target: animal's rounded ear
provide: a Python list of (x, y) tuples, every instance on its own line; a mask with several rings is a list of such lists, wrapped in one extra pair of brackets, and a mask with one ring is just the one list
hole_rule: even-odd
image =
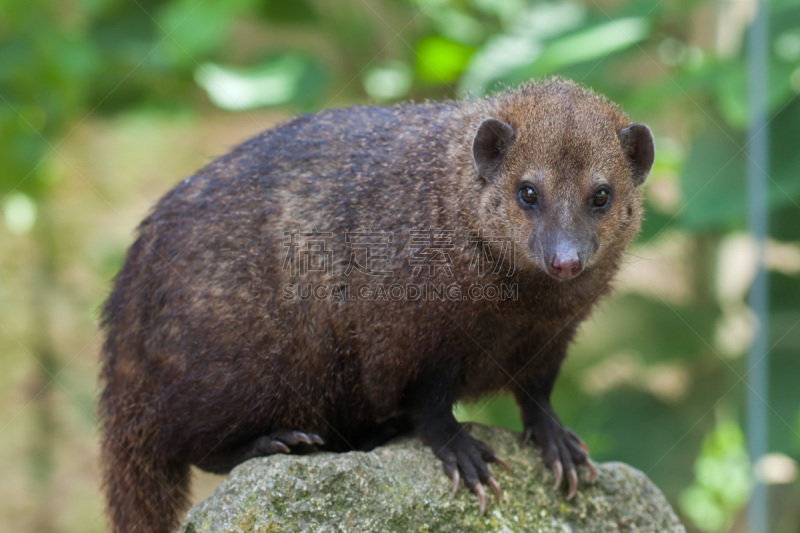
[(618, 136), (622, 147), (631, 164), (635, 186), (641, 185), (646, 179), (654, 161), (655, 148), (652, 134), (650, 130), (646, 125), (640, 124), (633, 124), (619, 131)]
[(487, 179), (500, 163), (506, 150), (514, 143), (515, 133), (512, 127), (504, 122), (494, 118), (484, 120), (478, 128), (472, 143), (472, 154), (475, 167), (480, 176)]

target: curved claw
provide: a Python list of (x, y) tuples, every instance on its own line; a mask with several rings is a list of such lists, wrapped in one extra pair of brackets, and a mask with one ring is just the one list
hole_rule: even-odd
[(459, 488), (460, 480), (460, 476), (458, 472), (458, 470), (454, 470), (452, 476), (451, 475), (452, 483), (452, 488), (451, 495), (455, 495), (457, 492)]
[(551, 468), (553, 472), (555, 478), (554, 489), (558, 489), (560, 487), (563, 477), (563, 467), (560, 461), (555, 461)]
[(596, 471), (595, 467), (593, 463), (590, 459), (587, 458), (586, 463), (585, 465), (589, 473), (589, 482), (593, 485), (596, 481)]
[(324, 445), (324, 441), (319, 435), (312, 433), (308, 435), (313, 443), (317, 445)]
[(477, 483), (473, 489), (478, 497), (479, 512), (482, 516), (485, 513), (487, 500), (485, 491), (480, 483)]
[(500, 465), (504, 468), (507, 473), (512, 473), (512, 471), (505, 461), (497, 455), (493, 455), (492, 462), (498, 463)]
[(280, 452), (289, 454), (291, 453), (291, 449), (284, 443), (280, 441), (276, 440), (275, 439), (274, 444), (275, 448)]
[(297, 431), (295, 434), (296, 439), (300, 442), (304, 443), (305, 444), (312, 445), (313, 443), (311, 438), (306, 433)]
[(533, 433), (532, 429), (526, 429), (523, 435), (522, 446), (526, 446), (529, 442), (531, 438)]
[(488, 481), (489, 486), (491, 487), (499, 503), (503, 503), (503, 495), (501, 490), (496, 480), (491, 476)]
[(568, 489), (567, 500), (571, 500), (575, 496), (577, 492), (578, 478), (577, 473), (574, 467), (570, 467), (567, 471), (568, 484), (569, 488)]

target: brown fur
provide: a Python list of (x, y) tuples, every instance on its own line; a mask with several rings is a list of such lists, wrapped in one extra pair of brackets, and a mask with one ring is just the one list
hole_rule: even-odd
[[(632, 178), (632, 164), (617, 136), (630, 122), (620, 110), (599, 97), (566, 81), (527, 85), (487, 99), (385, 108), (349, 108), (298, 117), (242, 144), (169, 192), (142, 224), (104, 309), (103, 388), (99, 408), (103, 423), (102, 458), (109, 519), (115, 532), (165, 532), (175, 528), (187, 501), (189, 464), (207, 466), (238, 446), (283, 428), (318, 433), (332, 451), (364, 447), (380, 432), (380, 423), (399, 413), (410, 412), (414, 425), (444, 460), (434, 432), (433, 411), (451, 425), (445, 409), (456, 400), (503, 389), (515, 390), (525, 411), (526, 390), (545, 403), (573, 333), (598, 298), (607, 292), (625, 245), (637, 234), (641, 216), (639, 191)], [(297, 281), (284, 267), (284, 231), (333, 231), (327, 242), (334, 260), (331, 272), (305, 272), (302, 282), (358, 284), (375, 280), (357, 272), (344, 277), (349, 252), (342, 235), (365, 228), (395, 234), (384, 268), (394, 272), (392, 283), (418, 283), (409, 266), (409, 231), (431, 228), (453, 229), (452, 277), (465, 287), (472, 283), (518, 283), (517, 301), (303, 301), (282, 299), (281, 286)], [(547, 229), (556, 226), (578, 233), (596, 248), (578, 277), (564, 281), (551, 278), (541, 252)], [(491, 179), (477, 175), (471, 147), (476, 130), (485, 118), (496, 118), (512, 126), (517, 136)], [(513, 237), (516, 270), (512, 277), (469, 269), (473, 248), (468, 238), (481, 232)], [(608, 213), (586, 219), (595, 181), (606, 180), (614, 189)], [(516, 191), (522, 178), (534, 183), (542, 196), (542, 212), (534, 216), (519, 207)]]

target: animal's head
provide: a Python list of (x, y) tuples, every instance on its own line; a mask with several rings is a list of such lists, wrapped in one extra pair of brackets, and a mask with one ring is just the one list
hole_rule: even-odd
[(482, 226), (513, 236), (517, 244), (516, 258), (560, 280), (573, 279), (608, 254), (618, 253), (638, 232), (642, 215), (640, 188), (647, 177), (654, 160), (654, 142), (648, 126), (630, 123), (623, 113), (603, 99), (568, 82), (551, 82), (542, 86), (528, 86), (500, 97), (493, 116), (484, 118), (477, 128), (472, 143), (472, 158), (482, 187), (478, 215)]

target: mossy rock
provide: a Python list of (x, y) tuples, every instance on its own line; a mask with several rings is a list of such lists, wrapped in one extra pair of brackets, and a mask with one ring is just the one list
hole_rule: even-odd
[[(504, 429), (469, 425), (470, 433), (490, 445), (512, 467), (511, 475), (493, 464), (493, 472), (503, 490), (505, 501), (501, 504), (492, 498), (484, 515), (479, 515), (476, 496), (462, 487), (455, 496), (438, 460), (427, 446), (415, 437), (403, 437), (370, 452), (318, 453), (303, 456), (277, 455), (251, 460), (238, 466), (210, 497), (192, 508), (180, 529), (184, 533), (217, 532), (383, 532), (543, 532), (685, 532), (683, 527), (661, 492), (642, 472), (622, 463), (597, 464), (597, 481), (593, 486), (582, 482), (577, 497), (567, 502), (565, 490), (553, 490), (553, 474), (546, 469), (534, 447), (521, 448), (520, 436)], [(580, 479), (586, 479), (586, 470), (581, 470)]]

